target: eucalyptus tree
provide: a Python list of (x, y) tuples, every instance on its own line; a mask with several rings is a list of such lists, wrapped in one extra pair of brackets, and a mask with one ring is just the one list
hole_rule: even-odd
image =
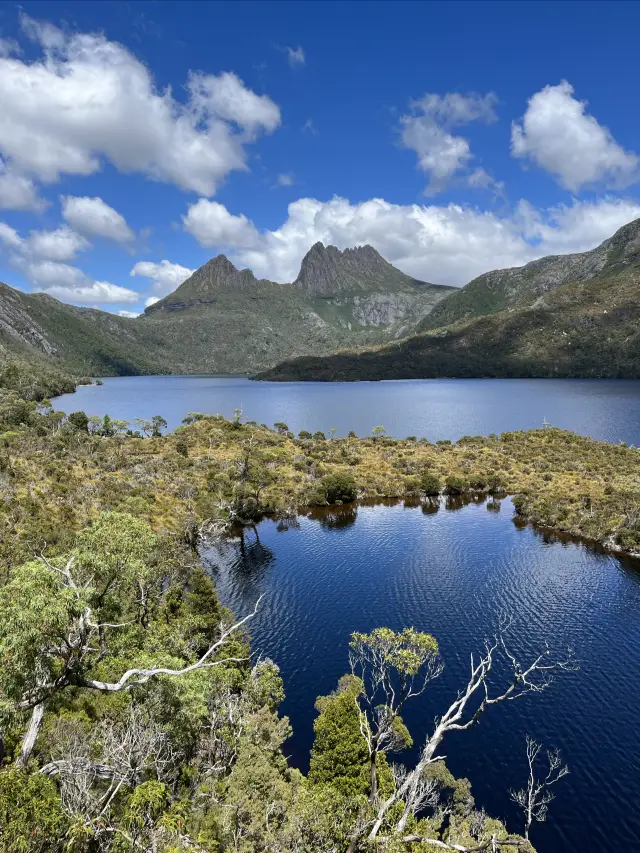
[[(483, 652), (479, 656), (471, 655), (469, 680), (442, 716), (437, 718), (432, 733), (426, 738), (416, 765), (399, 779), (394, 791), (386, 798), (377, 802), (367, 841), (373, 842), (380, 837), (380, 832), (393, 807), (400, 803), (404, 804), (397, 821), (395, 815), (389, 828), (391, 836), (403, 838), (409, 818), (416, 815), (415, 803), (421, 801), (417, 794), (424, 784), (425, 771), (442, 757), (436, 754), (446, 736), (454, 732), (467, 731), (476, 725), (487, 708), (547, 690), (558, 673), (577, 669), (572, 650), (561, 660), (553, 660), (547, 647), (529, 663), (523, 664), (507, 644), (505, 637), (509, 624), (505, 624), (491, 640), (486, 640)], [(510, 675), (502, 686), (494, 686), (491, 677), (495, 669), (506, 670)], [(411, 837), (411, 842), (434, 843), (432, 839)], [(356, 842), (349, 849), (356, 850)]]
[(378, 754), (398, 750), (410, 745), (412, 741), (401, 716), (406, 703), (424, 692), (430, 682), (442, 673), (442, 664), (439, 658), (437, 641), (430, 635), (408, 627), (398, 634), (385, 626), (368, 633), (352, 633), (349, 656), (352, 674), (361, 681), (364, 689), (354, 696), (358, 708), (361, 734), (367, 744), (370, 766), (370, 802), (374, 803), (378, 795), (378, 777), (376, 761)]
[(161, 560), (155, 552), (157, 539), (146, 522), (124, 513), (109, 512), (101, 515), (94, 525), (79, 535), (73, 552), (62, 560), (42, 555), (37, 559), (12, 569), (7, 584), (0, 589), (0, 713), (7, 716), (28, 712), (30, 717), (17, 761), (18, 767), (27, 765), (41, 728), (46, 708), (63, 691), (71, 687), (111, 694), (123, 692), (159, 676), (180, 677), (199, 670), (247, 661), (247, 657), (223, 656), (230, 638), (256, 611), (234, 624), (219, 623), (215, 639), (211, 636), (196, 659), (188, 663), (174, 655), (163, 663), (134, 646), (128, 657), (134, 666), (119, 665), (125, 670), (110, 679), (98, 676), (100, 666), (109, 655), (110, 648), (126, 630), (144, 630), (151, 610), (162, 594), (165, 577)]

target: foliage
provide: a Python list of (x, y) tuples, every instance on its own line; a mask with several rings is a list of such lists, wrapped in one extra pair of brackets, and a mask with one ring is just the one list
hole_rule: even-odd
[(314, 742), (310, 760), (309, 781), (314, 785), (329, 785), (342, 795), (352, 797), (369, 794), (369, 757), (366, 744), (360, 732), (358, 708), (356, 702), (363, 689), (360, 679), (348, 675), (342, 677), (335, 692), (316, 700), (316, 709), (319, 713), (314, 722)]
[(288, 381), (343, 381), (454, 377), (536, 377), (637, 378), (640, 374), (640, 306), (637, 293), (637, 265), (635, 269), (607, 270), (606, 275), (593, 280), (568, 283), (544, 294), (545, 298), (507, 308), (480, 303), (460, 316), (455, 311), (448, 315), (444, 309), (455, 304), (459, 308), (473, 282), (446, 299), (426, 319), (429, 329), (400, 341), (364, 349), (345, 350), (329, 355), (302, 356), (281, 363), (258, 374), (257, 379)]
[(357, 485), (353, 476), (346, 472), (337, 471), (322, 478), (320, 485), (323, 492), (325, 501), (329, 504), (344, 503), (350, 502), (356, 499), (357, 493)]
[(64, 845), (64, 838), (68, 825), (68, 819), (64, 812), (54, 783), (43, 775), (11, 769), (0, 770), (0, 853), (62, 853)]

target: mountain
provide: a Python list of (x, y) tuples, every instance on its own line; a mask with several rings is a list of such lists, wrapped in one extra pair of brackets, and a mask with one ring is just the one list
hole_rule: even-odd
[(325, 247), (320, 241), (312, 246), (302, 262), (300, 272), (293, 284), (311, 296), (333, 297), (341, 293), (350, 293), (373, 290), (411, 290), (417, 287), (439, 288), (439, 292), (449, 291), (454, 288), (428, 284), (409, 277), (391, 265), (370, 245), (360, 246), (342, 251), (331, 245)]
[(266, 380), (349, 380), (444, 377), (527, 377), (531, 376), (640, 377), (640, 219), (623, 227), (594, 251), (574, 255), (546, 257), (520, 268), (489, 272), (441, 301), (421, 324), (422, 328), (436, 326), (404, 340), (357, 352), (342, 352), (323, 358), (309, 357), (287, 361), (257, 376)]
[(421, 325), (423, 329), (433, 329), (463, 320), (494, 313), (510, 308), (532, 304), (551, 290), (573, 281), (587, 281), (594, 278), (603, 278), (628, 266), (640, 263), (640, 220), (636, 220), (620, 228), (613, 236), (594, 249), (583, 253), (544, 257), (522, 267), (491, 271), (476, 278), (463, 287), (453, 292), (434, 309)]
[(399, 338), (414, 331), (435, 304), (453, 289), (448, 287), (417, 282), (393, 267), (367, 246), (343, 252), (317, 243), (304, 258), (297, 281), (284, 285), (255, 277), (249, 269), (239, 270), (222, 254), (207, 262), (172, 293), (149, 308), (140, 318), (130, 319), (96, 310), (67, 305), (43, 294), (28, 294), (0, 284), (0, 342), (8, 353), (43, 355), (75, 372), (102, 375), (127, 375), (144, 373), (251, 372), (269, 367), (284, 359), (309, 354), (325, 354), (346, 346), (365, 346)]

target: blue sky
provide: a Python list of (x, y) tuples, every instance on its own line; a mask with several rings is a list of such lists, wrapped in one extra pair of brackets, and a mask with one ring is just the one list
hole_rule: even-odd
[(50, 2), (0, 3), (0, 280), (27, 290), (43, 290), (67, 302), (133, 313), (174, 289), (191, 271), (220, 251), (264, 277), (291, 282), (304, 254), (317, 239), (343, 248), (370, 242), (392, 263), (420, 279), (459, 285), (488, 269), (522, 264), (543, 254), (588, 250), (640, 213), (640, 117), (637, 94), (640, 65), (636, 43), (640, 6), (632, 3), (356, 3)]

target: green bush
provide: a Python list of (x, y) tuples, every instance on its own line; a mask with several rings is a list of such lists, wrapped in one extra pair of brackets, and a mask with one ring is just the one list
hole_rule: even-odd
[(339, 501), (343, 503), (355, 500), (357, 496), (357, 485), (353, 476), (345, 472), (337, 472), (323, 477), (321, 481), (321, 486), (324, 492), (325, 499), (329, 504), (333, 504)]
[(469, 485), (463, 476), (456, 475), (450, 475), (446, 477), (444, 490), (447, 495), (460, 495), (469, 490)]
[(420, 490), (427, 496), (438, 496), (442, 488), (440, 479), (433, 473), (429, 471), (425, 471), (421, 477)]

